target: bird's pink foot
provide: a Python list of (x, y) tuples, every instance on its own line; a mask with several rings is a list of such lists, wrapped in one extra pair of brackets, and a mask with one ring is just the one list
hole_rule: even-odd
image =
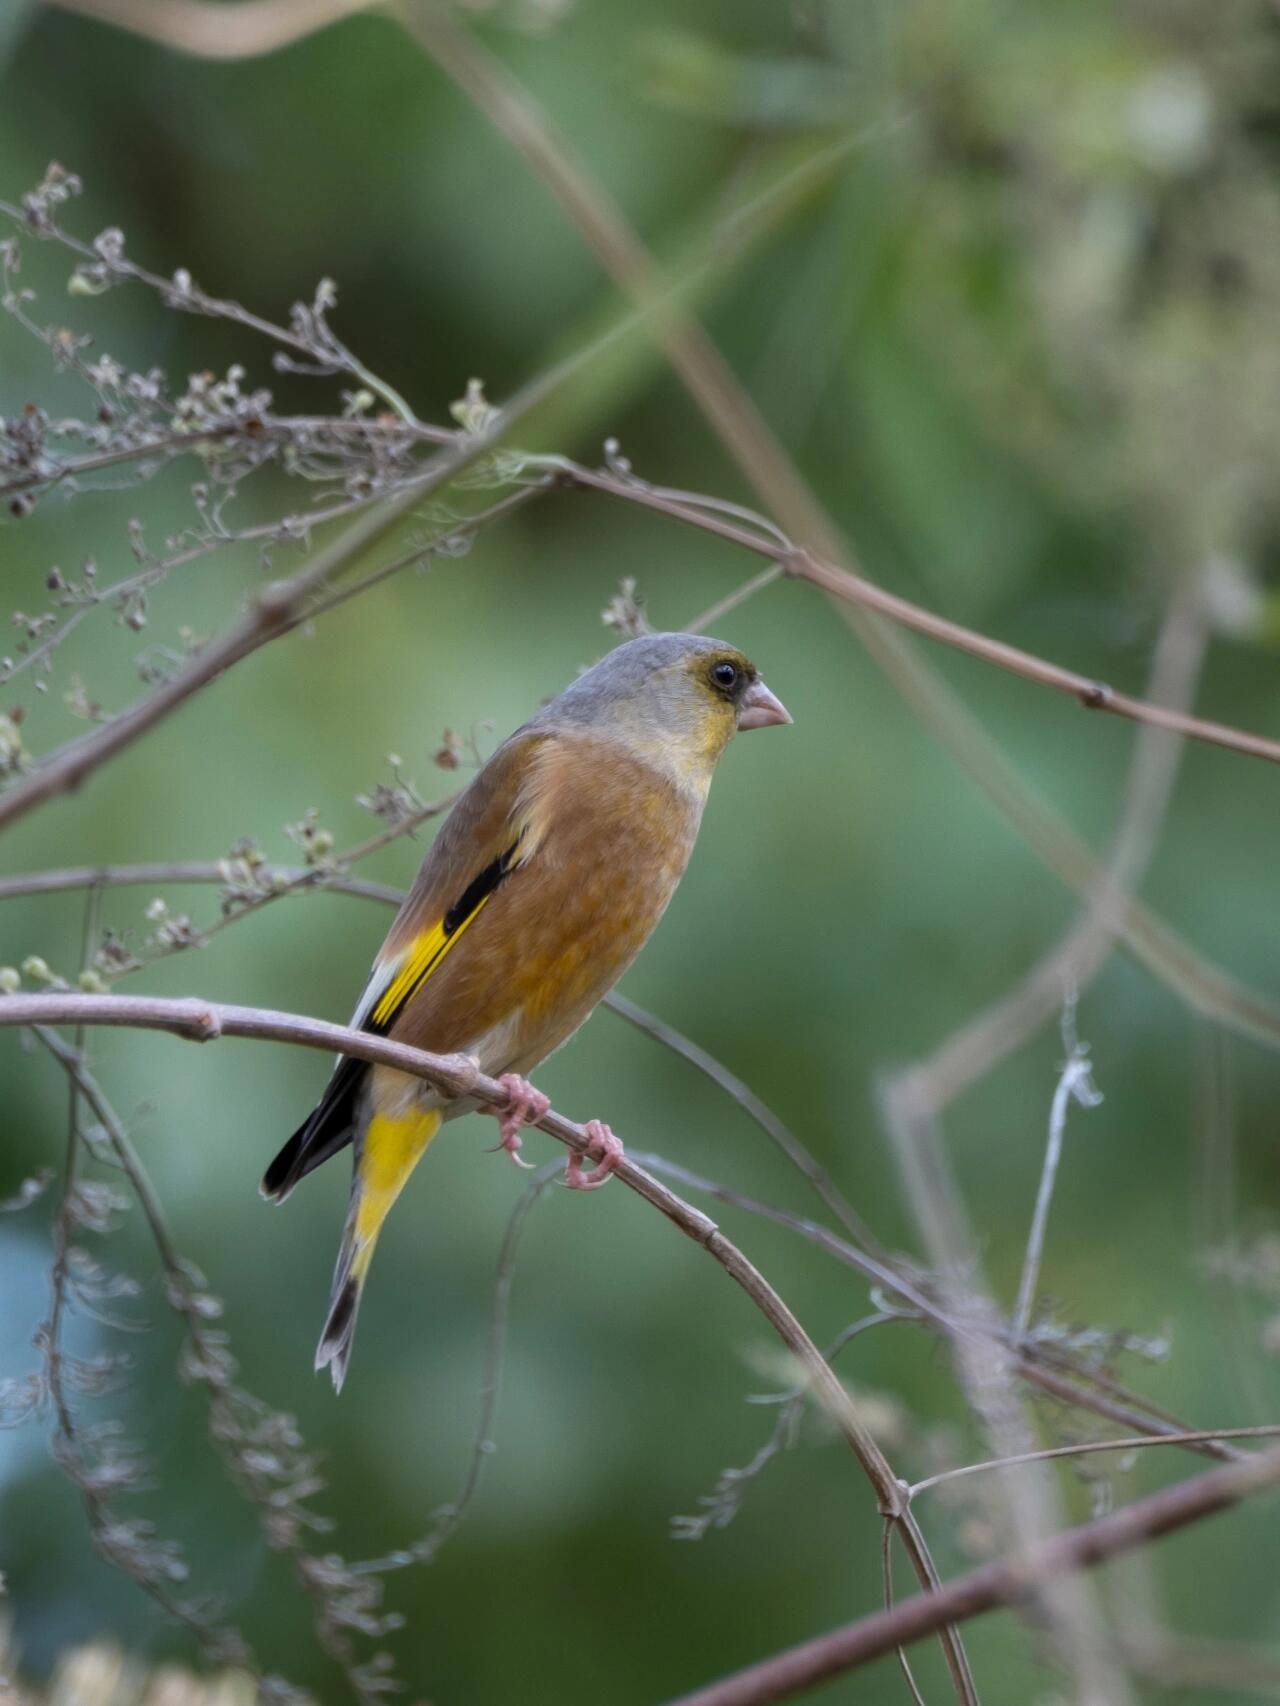
[(527, 1080), (516, 1074), (509, 1073), (501, 1076), (498, 1081), (506, 1091), (509, 1099), (507, 1108), (490, 1110), (498, 1120), (500, 1132), (500, 1148), (504, 1149), (518, 1166), (528, 1169), (532, 1165), (522, 1160), (519, 1152), (522, 1146), (521, 1128), (540, 1120), (550, 1107), (550, 1099)]
[(589, 1138), (588, 1156), (598, 1156), (598, 1163), (590, 1173), (583, 1170), (582, 1157), (575, 1151), (571, 1151), (567, 1163), (565, 1181), (568, 1188), (584, 1190), (597, 1188), (607, 1181), (624, 1157), (624, 1144), (612, 1132), (608, 1125), (598, 1120), (591, 1120), (584, 1126)]

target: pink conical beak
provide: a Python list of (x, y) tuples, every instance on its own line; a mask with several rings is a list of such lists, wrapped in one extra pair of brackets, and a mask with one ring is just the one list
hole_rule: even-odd
[(745, 730), (792, 723), (793, 719), (782, 703), (767, 687), (764, 682), (758, 680), (749, 687), (740, 702), (737, 719), (737, 729)]

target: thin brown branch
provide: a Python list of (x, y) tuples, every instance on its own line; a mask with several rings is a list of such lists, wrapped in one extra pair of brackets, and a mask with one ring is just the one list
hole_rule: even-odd
[(487, 1463), (496, 1447), (495, 1424), (501, 1385), (516, 1259), (524, 1231), (534, 1207), (559, 1176), (561, 1165), (558, 1160), (543, 1165), (530, 1178), (509, 1218), (498, 1256), (481, 1391), (481, 1406), (468, 1466), (459, 1494), (435, 1512), (430, 1531), (418, 1541), (381, 1557), (352, 1566), (360, 1574), (379, 1574), (418, 1563), (430, 1563), (463, 1522), (478, 1491)]
[[(431, 555), (435, 543), (420, 545), (379, 567), (360, 579), (325, 596), (297, 614), (293, 627), (317, 619), (409, 567), (422, 562)], [(482, 528), (522, 507), (548, 490), (549, 482), (536, 482), (518, 487), (481, 509), (457, 521), (455, 525), (442, 531), (444, 538), (451, 542), (467, 537)]]
[(95, 597), (73, 607), (60, 625), (53, 629), (39, 645), (15, 658), (7, 669), (0, 669), (0, 686), (5, 685), (32, 666), (39, 665), (71, 635), (87, 615), (98, 609), (117, 607), (133, 593), (147, 590), (161, 582), (169, 573), (232, 545), (241, 546), (258, 543), (267, 548), (280, 544), (294, 528), (304, 529), (308, 537), (316, 528), (369, 511), (371, 500), (364, 498), (345, 498), (302, 516), (289, 516), (277, 521), (245, 527), (233, 534), (207, 533), (181, 549), (149, 562), (146, 567), (105, 587)]
[(245, 619), (221, 639), (205, 647), (167, 683), (110, 722), (60, 749), (18, 784), (0, 795), (0, 829), (57, 795), (76, 789), (95, 769), (112, 759), (233, 665), (284, 631), (297, 615), (304, 594), (313, 583), (314, 570), (291, 581), (276, 582), (255, 598)]
[[(305, 358), (307, 366), (292, 365), (288, 370), (319, 375), (347, 373), (382, 398), (403, 421), (416, 424), (412, 409), (394, 388), (371, 372), (335, 334), (326, 317), (327, 304), (317, 299), (302, 321), (286, 327), (273, 323), (233, 300), (217, 298), (196, 285), (188, 275), (165, 279), (125, 256), (121, 240), (90, 246), (62, 228), (46, 206), (38, 210), (29, 197), (23, 210), (0, 200), (0, 211), (40, 239), (54, 241), (80, 255), (101, 283), (128, 281), (142, 285), (156, 293), (167, 306), (211, 318), (227, 320), (250, 329)], [(20, 306), (9, 309), (24, 323), (29, 324)], [(290, 358), (277, 354), (277, 366), (288, 366)], [(107, 0), (107, 4), (130, 5), (130, 0)], [(220, 5), (210, 10), (220, 16), (224, 10)]]
[[(288, 446), (317, 433), (337, 440), (352, 438), (369, 449), (381, 441), (445, 446), (457, 443), (461, 435), (457, 430), (438, 427), (414, 419), (313, 415), (276, 415), (267, 410), (244, 419), (202, 423), (195, 434), (191, 429), (150, 432), (128, 444), (69, 458), (50, 468), (27, 469), (0, 479), (0, 501), (31, 492), (40, 493), (136, 462), (155, 462), (157, 471), (181, 458), (201, 453), (203, 446), (225, 442), (238, 445), (248, 438), (257, 446)], [(58, 227), (58, 240), (82, 254), (93, 252)], [(253, 329), (267, 329), (277, 342), (289, 337), (283, 329), (263, 322)], [(0, 201), (0, 212), (20, 221), (21, 211), (11, 203)], [(151, 283), (153, 275), (143, 275)]]
[[(891, 1610), (894, 1604), (892, 1548), (893, 1526), (887, 1517), (882, 1523), (881, 1546), (881, 1565), (883, 1589), (883, 1604), (886, 1611)], [(896, 1649), (900, 1670), (914, 1706), (926, 1706), (915, 1678), (906, 1649), (900, 1644)]]
[[(1064, 882), (1086, 895), (1101, 891), (1107, 876), (1088, 848), (1051, 809), (1029, 791), (963, 706), (935, 677), (913, 674), (914, 705), (967, 766), (1045, 864)], [(1113, 882), (1109, 887), (1108, 922), (1136, 958), (1194, 1009), (1273, 1046), (1280, 1040), (1280, 1002), (1241, 983), (1198, 954), (1155, 914)], [(820, 562), (805, 552), (786, 552), (777, 541), (776, 530), (763, 517), (755, 518), (760, 531), (691, 496), (687, 501), (611, 471), (591, 470), (558, 456), (546, 459), (571, 483), (579, 483), (701, 529), (784, 565)], [(1119, 695), (1104, 707), (1162, 734), (1172, 733), (1280, 761), (1280, 744), (1126, 695)], [(842, 595), (850, 609), (864, 603), (853, 587), (869, 587), (875, 607), (885, 600), (917, 615), (921, 622), (905, 621), (905, 626), (930, 626), (941, 619), (832, 564), (821, 565), (849, 584)], [(1023, 653), (1030, 666), (1044, 666), (1044, 685), (1073, 681), (1078, 699), (1106, 685)], [(993, 640), (988, 654), (981, 651), (988, 637), (944, 623), (975, 643), (961, 646), (1001, 668), (1005, 646)], [(1022, 672), (1037, 679), (1034, 667)]]
[[(112, 983), (154, 961), (196, 945), (203, 946), (223, 932), (275, 902), (325, 887), (398, 905), (403, 898), (403, 892), (388, 887), (345, 876), (347, 864), (407, 834), (449, 809), (457, 795), (421, 805), (398, 823), (347, 852), (333, 856), (332, 862), (293, 870), (273, 868), (271, 884), (244, 898), (237, 896), (234, 907), (226, 908), (216, 922), (199, 929), (191, 940), (183, 939), (139, 956), (111, 973)], [(219, 862), (217, 880), (226, 881), (225, 867)]]
[[(952, 1336), (964, 1330), (963, 1324), (932, 1296), (924, 1285), (886, 1265), (819, 1224), (711, 1181), (668, 1159), (649, 1154), (646, 1165), (691, 1189), (787, 1228), (857, 1272), (937, 1332)], [(1012, 1371), (1064, 1407), (1089, 1411), (1136, 1432), (1191, 1433), (1181, 1422), (1144, 1397), (1129, 1392), (1110, 1379), (1070, 1365), (1059, 1352), (1051, 1354), (1033, 1342), (1020, 1346), (1008, 1342)], [(1220, 1460), (1233, 1460), (1241, 1454), (1215, 1437), (1202, 1442), (1186, 1441), (1187, 1449)]]
[[(979, 1249), (933, 1113), (891, 1084), (882, 1093), (885, 1122), (908, 1200), (948, 1316), (957, 1324), (950, 1329), (951, 1347), (960, 1385), (993, 1457), (1024, 1456), (1037, 1445), (1028, 1408), (1017, 1381), (1017, 1353), (1025, 1335), (1016, 1328), (1011, 1336), (983, 1278)], [(1067, 1669), (1080, 1699), (1124, 1705), (1132, 1696), (1107, 1640), (1101, 1614), (1087, 1583), (1069, 1575), (1055, 1575), (1036, 1583), (1035, 1611), (1047, 1621), (1056, 1654)], [(995, 1481), (988, 1503), (991, 1520), (1005, 1548), (1020, 1554), (1041, 1544), (1062, 1527), (1062, 1516), (1056, 1486), (1048, 1477), (1027, 1468)]]
[(780, 564), (774, 563), (761, 570), (738, 587), (706, 608), (685, 624), (685, 631), (692, 633), (701, 633), (730, 612), (782, 577), (784, 570)]
[[(365, 1032), (298, 1015), (203, 1001), (70, 994), (8, 995), (0, 998), (0, 1026), (95, 1025), (158, 1030), (201, 1043), (226, 1036), (283, 1042), (331, 1053), (336, 1052), (403, 1070), (453, 1097), (466, 1096), (490, 1108), (505, 1108), (509, 1092), (466, 1056), (430, 1054)], [(616, 1176), (710, 1254), (744, 1292), (800, 1362), (814, 1399), (826, 1409), (858, 1460), (874, 1490), (878, 1509), (897, 1523), (917, 1577), (934, 1586), (938, 1580), (917, 1524), (904, 1502), (901, 1484), (859, 1417), (855, 1403), (785, 1302), (742, 1252), (710, 1220), (632, 1162), (623, 1161)], [(590, 1139), (583, 1127), (550, 1110), (536, 1126), (576, 1152), (585, 1155)]]
[[(385, 1679), (385, 1667), (379, 1662), (372, 1668), (357, 1661), (348, 1632), (353, 1626), (372, 1634), (382, 1633), (383, 1623), (375, 1614), (381, 1590), (377, 1581), (347, 1579), (340, 1559), (315, 1557), (302, 1542), (310, 1514), (292, 1488), (286, 1491), (264, 1461), (290, 1453), (291, 1418), (272, 1418), (286, 1424), (284, 1436), (270, 1424), (259, 1438), (257, 1425), (247, 1434), (240, 1412), (246, 1407), (267, 1412), (233, 1383), (235, 1368), (222, 1333), (210, 1325), (209, 1299), (174, 1243), (160, 1199), (123, 1123), (76, 1048), (69, 1047), (54, 1029), (36, 1026), (36, 1034), (61, 1065), (74, 1089), (91, 1108), (106, 1134), (118, 1164), (140, 1204), (163, 1269), (167, 1300), (186, 1327), (193, 1355), (185, 1359), (189, 1377), (203, 1386), (207, 1405), (209, 1436), (236, 1481), (256, 1508), (266, 1543), (289, 1559), (298, 1585), (315, 1606), (317, 1634), (324, 1648), (340, 1668), (359, 1706), (378, 1706), (384, 1694), (374, 1677)], [(227, 1635), (215, 1630), (219, 1649), (226, 1656)], [(292, 1701), (307, 1698), (286, 1685), (285, 1692)], [(278, 1684), (265, 1692), (280, 1693)]]
[(1021, 1378), (1038, 1387), (1047, 1397), (1070, 1408), (1085, 1409), (1136, 1431), (1151, 1428), (1156, 1424), (1162, 1437), (1173, 1439), (1176, 1435), (1184, 1447), (1201, 1455), (1224, 1461), (1237, 1461), (1243, 1456), (1239, 1450), (1225, 1443), (1222, 1434), (1213, 1434), (1202, 1440), (1193, 1437), (1198, 1430), (1189, 1430), (1151, 1401), (1083, 1371), (1072, 1371), (1074, 1377), (1023, 1354), (1014, 1358), (1011, 1367)]
[[(395, 498), (366, 512), (294, 577), (273, 583), (256, 596), (239, 624), (195, 654), (171, 679), (111, 721), (55, 752), (21, 781), (0, 795), (0, 829), (49, 799), (76, 788), (90, 774), (123, 751), (238, 662), (308, 619), (312, 594), (332, 576), (340, 573), (390, 528), (401, 513), (455, 476), (487, 448), (488, 439), (479, 433), (458, 450), (443, 455), (437, 465)], [(400, 560), (400, 567), (429, 553), (425, 544)], [(450, 536), (466, 530), (468, 522), (449, 529)], [(470, 521), (478, 526), (488, 512), (482, 512)]]
[(785, 550), (759, 517), (752, 523), (734, 520), (719, 511), (703, 508), (692, 493), (686, 502), (625, 475), (557, 460), (567, 479), (687, 524), (764, 558), (780, 563), (786, 574), (815, 585), (843, 603), (869, 610), (897, 624), (1029, 681), (1072, 698), (1086, 709), (1101, 711), (1273, 763), (1280, 763), (1280, 741), (1205, 719), (1116, 690), (1103, 681), (1055, 663), (931, 612), (817, 553), (793, 544)]
[[(806, 1382), (775, 1395), (775, 1422), (766, 1441), (745, 1465), (732, 1466), (722, 1471), (712, 1492), (698, 1498), (703, 1510), (695, 1515), (675, 1515), (671, 1522), (672, 1537), (682, 1541), (700, 1541), (711, 1529), (722, 1529), (732, 1521), (742, 1502), (744, 1487), (758, 1476), (784, 1450), (793, 1444), (809, 1393)], [(821, 1353), (831, 1365), (846, 1346), (876, 1326), (912, 1318), (896, 1311), (878, 1310), (849, 1324)], [(653, 1157), (637, 1157), (656, 1170)], [(886, 1526), (892, 1529), (892, 1518), (885, 1517)]]
[(1200, 1444), (1230, 1439), (1262, 1439), (1280, 1436), (1280, 1424), (1271, 1424), (1152, 1434), (1148, 1433), (1115, 1440), (1088, 1441), (968, 1464), (930, 1476), (912, 1485), (909, 1492), (912, 1498), (939, 1485), (978, 1473), (1035, 1463), (1099, 1453), (1136, 1450), (1156, 1446)]
[[(861, 1249), (812, 1221), (699, 1176), (673, 1162), (654, 1156), (647, 1163), (684, 1185), (741, 1210), (782, 1225), (861, 1274), (935, 1330), (950, 1334), (960, 1329), (935, 1299), (871, 1245)], [(1064, 1361), (1061, 1350), (1030, 1343), (1012, 1346), (1014, 1371), (1059, 1405), (1090, 1411), (1135, 1433), (1159, 1426), (1166, 1435), (1191, 1435), (1185, 1424), (1143, 1396), (1128, 1392), (1111, 1378)], [(94, 884), (226, 883), (226, 869), (223, 861), (157, 862), (121, 866), (75, 867), (0, 879), (0, 899), (77, 889)], [(708, 1075), (754, 1117), (757, 1106), (769, 1133), (782, 1122), (751, 1091), (697, 1045), (664, 1022), (653, 1019), (639, 1028), (697, 1066), (704, 1059), (717, 1070)], [(404, 899), (403, 891), (336, 871), (306, 868), (281, 868), (286, 884), (283, 894), (329, 890), (397, 907)], [(347, 866), (411, 829), (420, 820), (415, 816), (336, 856), (335, 865)], [(1187, 1449), (1226, 1461), (1239, 1454), (1215, 1436), (1201, 1442), (1186, 1436)], [(605, 1000), (634, 1022), (641, 1010), (615, 992)]]
[(873, 1233), (807, 1147), (747, 1085), (702, 1047), (616, 991), (605, 998), (605, 1005), (639, 1030), (684, 1059), (721, 1088), (748, 1115), (805, 1178), (842, 1227), (861, 1246), (882, 1260), (887, 1255)]
[(1012, 1556), (981, 1566), (930, 1594), (920, 1594), (885, 1611), (852, 1622), (667, 1704), (671, 1706), (770, 1706), (932, 1634), (945, 1619), (957, 1624), (1002, 1607), (1021, 1605), (1035, 1587), (1095, 1568), (1111, 1559), (1229, 1509), (1280, 1484), (1280, 1449), (1212, 1470), (1144, 1498), (1100, 1518), (1062, 1532)]
[(380, 7), (384, 0), (240, 0), (232, 5), (211, 0), (93, 0), (44, 0), (45, 6), (125, 29), (180, 52), (204, 58), (229, 60), (266, 55), (279, 50), (348, 17)]
[[(123, 1521), (108, 1493), (129, 1483), (122, 1452), (109, 1462), (97, 1463), (83, 1442), (64, 1375), (68, 1359), (62, 1344), (62, 1327), (67, 1312), (73, 1230), (76, 1222), (79, 1154), (83, 1142), (79, 1127), (79, 1101), (82, 1096), (101, 1120), (99, 1100), (69, 1063), (78, 1062), (78, 1048), (71, 1048), (53, 1031), (37, 1026), (34, 1033), (57, 1060), (69, 1069), (70, 1113), (63, 1179), (54, 1215), (50, 1313), (39, 1338), (43, 1341), (46, 1386), (56, 1420), (52, 1451), (58, 1465), (79, 1491), (93, 1545), (104, 1558), (136, 1584), (172, 1621), (188, 1630), (211, 1659), (244, 1668), (262, 1683), (264, 1698), (305, 1699), (280, 1679), (267, 1679), (241, 1631), (212, 1623), (192, 1597), (179, 1595), (174, 1586), (186, 1580), (186, 1566), (169, 1544), (156, 1539), (147, 1526)], [(167, 1269), (177, 1258), (164, 1233), (161, 1221), (160, 1252)], [(143, 1183), (139, 1198), (149, 1222), (156, 1203)], [(109, 1140), (115, 1142), (114, 1122), (103, 1121)], [(128, 1157), (116, 1146), (117, 1159)]]
[[(319, 863), (295, 867), (267, 864), (245, 869), (246, 883), (236, 886), (236, 860), (142, 864), (137, 866), (86, 868), (32, 874), (31, 885), (22, 878), (0, 880), (0, 899), (91, 885), (95, 894), (108, 886), (128, 884), (217, 883), (223, 888), (222, 913), (214, 922), (159, 942), (110, 966), (111, 985), (163, 957), (208, 944), (212, 939), (276, 902), (325, 888), (398, 907), (404, 899), (404, 891), (347, 875), (349, 866), (406, 836), (449, 809), (458, 795), (452, 794), (430, 802), (421, 802), (388, 827)], [(93, 966), (93, 951), (82, 957), (82, 966)]]
[[(84, 866), (29, 872), (0, 879), (0, 899), (66, 892), (93, 886), (147, 886), (169, 884), (226, 884), (225, 861), (155, 861), (124, 865)], [(404, 898), (403, 890), (327, 870), (305, 867), (285, 866), (277, 868), (293, 891), (325, 889), (398, 906)], [(372, 838), (380, 847), (393, 837), (389, 831)], [(363, 855), (358, 848), (341, 857), (350, 861)], [(396, 827), (396, 834), (406, 832), (407, 825)]]

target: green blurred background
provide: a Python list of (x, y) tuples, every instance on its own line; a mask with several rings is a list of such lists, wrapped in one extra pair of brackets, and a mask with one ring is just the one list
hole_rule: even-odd
[[(732, 0), (514, 0), (463, 20), (531, 89), (675, 275), (698, 266), (716, 220), (754, 204), (757, 230), (696, 274), (689, 300), (874, 579), (956, 619), (1140, 692), (1160, 619), (1179, 576), (1202, 577), (1214, 627), (1198, 708), (1276, 734), (1280, 494), (1275, 453), (1280, 374), (1280, 23), (1268, 4)], [(760, 1445), (773, 1416), (743, 1400), (786, 1379), (764, 1325), (713, 1264), (622, 1189), (540, 1203), (520, 1257), (494, 1455), (468, 1523), (433, 1564), (391, 1578), (388, 1603), (408, 1620), (391, 1642), (409, 1697), (445, 1705), (652, 1703), (878, 1603), (878, 1519), (853, 1462), (813, 1417), (724, 1531), (677, 1545), (668, 1524)], [(339, 283), (338, 330), (431, 420), (478, 375), (499, 400), (618, 321), (623, 305), (556, 204), (479, 114), (388, 18), (357, 19), (256, 63), (195, 63), (83, 20), (10, 1), (0, 23), (0, 196), (15, 201), (55, 158), (87, 180), (75, 228), (123, 227), (133, 256), (279, 318), (325, 274)], [(724, 1059), (799, 1131), (885, 1241), (921, 1250), (874, 1100), (878, 1075), (925, 1054), (1035, 961), (1076, 905), (923, 727), (812, 588), (781, 582), (723, 620), (794, 712), (795, 728), (735, 746), (721, 770), (689, 877), (624, 989)], [(431, 764), (445, 726), (505, 733), (609, 644), (598, 613), (632, 575), (657, 626), (679, 627), (759, 565), (694, 532), (589, 495), (558, 495), (250, 659), (86, 786), (6, 834), (0, 868), (216, 857), (250, 834), (280, 863), (297, 857), (283, 830), (315, 807), (342, 848), (377, 828), (357, 803), (397, 752), (425, 798), (454, 784)], [(343, 1398), (309, 1372), (348, 1182), (339, 1164), (274, 1213), (257, 1199), (260, 1169), (318, 1094), (326, 1066), (303, 1050), (99, 1033), (91, 1054), (158, 1183), (180, 1249), (209, 1274), (247, 1387), (296, 1416), (323, 1464), (332, 1546), (355, 1558), (410, 1542), (460, 1485), (475, 1424), (497, 1246), (523, 1183), (472, 1120), (434, 1148), (382, 1241)], [(1105, 1104), (1073, 1119), (1043, 1281), (1062, 1320), (1172, 1338), (1166, 1364), (1122, 1370), (1195, 1425), (1273, 1421), (1280, 1381), (1263, 1339), (1280, 1302), (1264, 1260), (1278, 1212), (1275, 1055), (1215, 1030), (1121, 956), (1079, 1006)], [(145, 1281), (134, 1379), (82, 1415), (118, 1418), (152, 1464), (154, 1489), (126, 1502), (174, 1540), (269, 1664), (329, 1701), (346, 1698), (290, 1579), (207, 1450), (201, 1396), (174, 1381), (178, 1341), (142, 1227), (129, 1223), (100, 1253)], [(1276, 772), (1216, 750), (1191, 749), (1144, 893), (1196, 946), (1263, 991), (1278, 988)], [(87, 1544), (83, 1516), (36, 1423), (0, 1437), (0, 1558), (25, 1671), (39, 1677), (68, 1646), (104, 1633), (149, 1658), (193, 1651)], [(768, 1200), (808, 1211), (803, 1185), (734, 1106), (683, 1065), (604, 1012), (538, 1076), (559, 1107)], [(280, 904), (127, 986), (346, 1017), (387, 920), (375, 906), (322, 894)], [(643, 337), (592, 358), (538, 426), (541, 442), (593, 462), (611, 434), (646, 478), (751, 502), (752, 494)], [(1015, 1290), (1061, 1045), (1052, 1025), (948, 1114), (945, 1138), (998, 1296)], [(1195, 1530), (1111, 1574), (1104, 1598), (1125, 1619), (1152, 1602), (1181, 1634), (1273, 1644), (1280, 1624), (1280, 1533), (1264, 1506)], [(1024, 776), (1098, 849), (1115, 823), (1133, 731), (969, 660), (931, 656)], [(5, 609), (38, 609), (50, 564), (127, 573), (129, 516), (158, 538), (191, 522), (188, 470), (141, 489), (49, 503), (0, 534)], [(923, 1333), (889, 1326), (858, 1341), (843, 1365), (856, 1390), (881, 1396), (888, 1453), (904, 1474), (981, 1456), (944, 1351)], [(41, 324), (72, 319), (124, 361), (174, 374), (244, 362), (251, 382), (273, 384), (265, 345), (127, 291), (68, 303), (59, 258), (26, 245)], [(110, 710), (136, 695), (139, 638), (103, 615), (64, 646), (48, 694), (3, 690), (36, 753), (76, 730), (61, 697), (76, 676)], [(61, 1154), (67, 1092), (54, 1064), (0, 1034), (1, 1195)], [(724, 1209), (722, 1219), (821, 1340), (866, 1310), (866, 1289), (783, 1231)], [(0, 1222), (0, 1348), (7, 1377), (35, 1368), (49, 1263), (47, 1202)], [(225, 625), (260, 571), (230, 552), (175, 573), (152, 600), (149, 646)], [(1065, 1685), (1025, 1626), (1002, 1615), (967, 1635), (986, 1706), (1059, 1698)], [(0, 960), (77, 972), (83, 906), (70, 895), (0, 905)], [(34, 340), (0, 320), (0, 410), (83, 405)], [(969, 1507), (936, 1500), (920, 1513), (945, 1575), (962, 1569), (982, 1540)], [(1152, 1453), (1109, 1477), (1123, 1500), (1195, 1465)], [(905, 1698), (888, 1662), (814, 1700)], [(103, 921), (144, 940), (151, 890), (108, 895)], [(264, 479), (246, 490), (242, 517), (282, 514), (298, 496)], [(406, 884), (420, 851), (401, 841), (363, 872)], [(1236, 1243), (1249, 1272), (1235, 1288), (1209, 1278), (1209, 1252)], [(286, 380), (281, 397), (332, 410), (337, 386)], [(172, 890), (171, 908), (212, 922), (216, 892)], [(1064, 1508), (1085, 1516), (1098, 1490), (1065, 1471)], [(918, 1651), (928, 1698), (946, 1697), (936, 1650)], [(80, 1344), (118, 1349), (121, 1335), (81, 1323)], [(1202, 1706), (1230, 1695), (1217, 1683), (1175, 1691)], [(1135, 1674), (1135, 1699), (1176, 1693)]]

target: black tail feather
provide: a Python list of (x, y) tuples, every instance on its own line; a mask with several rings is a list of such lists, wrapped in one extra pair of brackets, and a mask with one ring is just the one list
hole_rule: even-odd
[(362, 1287), (361, 1280), (351, 1275), (336, 1289), (316, 1352), (315, 1367), (318, 1372), (328, 1365), (335, 1391), (340, 1392), (344, 1382), (351, 1353)]
[(356, 1262), (360, 1246), (356, 1236), (361, 1196), (358, 1178), (355, 1177), (331, 1285), (328, 1312), (315, 1355), (316, 1372), (328, 1366), (336, 1393), (341, 1391), (351, 1355), (357, 1316), (370, 1250), (366, 1250), (364, 1262)]
[(349, 1144), (354, 1134), (360, 1094), (367, 1068), (367, 1064), (347, 1055), (337, 1066), (318, 1105), (273, 1159), (262, 1178), (260, 1189), (264, 1196), (282, 1201), (298, 1181)]

